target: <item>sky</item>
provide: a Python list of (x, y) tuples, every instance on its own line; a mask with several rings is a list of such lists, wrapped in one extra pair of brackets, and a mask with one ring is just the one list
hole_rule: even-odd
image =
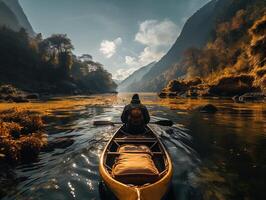
[(159, 59), (171, 48), (181, 31), (183, 26), (188, 18), (210, 0), (19, 0), (19, 1), (36, 33), (42, 33), (44, 37), (48, 37), (52, 34), (59, 33), (64, 33), (68, 35), (75, 47), (74, 53), (77, 55), (88, 54), (92, 55), (94, 60), (102, 63), (107, 70), (112, 73), (114, 79), (122, 80), (139, 68)]

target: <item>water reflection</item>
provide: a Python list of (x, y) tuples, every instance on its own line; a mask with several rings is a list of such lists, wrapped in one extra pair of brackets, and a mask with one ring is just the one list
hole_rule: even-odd
[[(196, 199), (212, 200), (219, 199), (265, 199), (266, 161), (266, 119), (265, 104), (234, 104), (228, 100), (208, 100), (168, 99), (160, 100), (153, 94), (143, 94), (143, 98), (153, 116), (154, 120), (164, 118), (172, 119), (175, 123), (173, 128), (152, 126), (161, 138), (172, 157), (174, 168), (173, 186), (169, 199), (177, 199), (181, 200)], [(41, 154), (35, 163), (22, 165), (6, 174), (1, 180), (7, 183), (2, 191), (3, 199), (85, 199), (100, 199), (99, 186), (100, 178), (98, 172), (98, 163), (99, 157), (106, 143), (118, 127), (93, 127), (92, 121), (102, 119), (118, 121), (124, 105), (128, 102), (129, 95), (120, 95), (112, 98), (112, 106), (107, 95), (102, 99), (109, 104), (93, 105), (83, 104), (72, 109), (62, 109), (50, 110), (50, 115), (46, 118), (48, 130), (50, 134), (49, 140), (56, 138), (65, 137), (74, 139), (74, 144), (68, 147)], [(196, 105), (210, 103), (218, 106), (219, 112), (215, 114), (205, 114), (192, 110)], [(97, 97), (97, 101), (101, 102), (101, 97)]]

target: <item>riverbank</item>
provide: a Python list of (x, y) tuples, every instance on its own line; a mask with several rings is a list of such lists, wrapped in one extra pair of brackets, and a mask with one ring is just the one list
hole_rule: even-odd
[(219, 80), (216, 84), (209, 84), (205, 82), (199, 77), (189, 80), (174, 80), (170, 81), (166, 88), (165, 88), (157, 95), (161, 98), (174, 98), (178, 97), (187, 98), (206, 98), (227, 99), (231, 99), (238, 103), (251, 101), (258, 102), (266, 102), (266, 94), (262, 89), (258, 87), (253, 86), (254, 77), (247, 75), (239, 75), (241, 76), (229, 77), (224, 77)]
[[(62, 137), (48, 143), (48, 136), (49, 134), (45, 128), (46, 124), (45, 118), (53, 117), (53, 111), (68, 110), (72, 110), (70, 111), (78, 110), (85, 106), (107, 106), (112, 104), (115, 100), (115, 95), (104, 95), (100, 98), (95, 96), (74, 96), (52, 97), (45, 100), (36, 100), (33, 102), (27, 102), (29, 101), (19, 103), (11, 102), (0, 102), (0, 136), (1, 140), (0, 145), (0, 164), (4, 162), (12, 165), (27, 161), (28, 162), (33, 162), (41, 151), (50, 151), (55, 148), (59, 148), (69, 146), (74, 143), (71, 139)], [(58, 119), (61, 116), (57, 116)]]

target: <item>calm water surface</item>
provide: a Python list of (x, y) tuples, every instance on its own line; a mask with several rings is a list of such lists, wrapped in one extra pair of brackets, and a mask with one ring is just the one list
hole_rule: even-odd
[[(156, 130), (172, 157), (174, 169), (172, 192), (169, 199), (186, 200), (190, 199), (201, 200), (220, 200), (224, 199), (241, 200), (266, 200), (265, 190), (266, 186), (266, 105), (253, 103), (239, 104), (234, 103), (230, 100), (201, 100), (181, 99), (159, 100), (155, 94), (142, 94), (142, 99), (147, 105), (154, 120), (162, 118), (172, 119), (175, 123), (173, 128), (152, 126)], [(74, 144), (64, 149), (57, 149), (51, 152), (41, 154), (35, 163), (21, 165), (8, 173), (1, 182), (6, 181), (2, 188), (4, 195), (3, 200), (21, 199), (26, 200), (32, 200), (53, 199), (57, 200), (84, 199), (96, 200), (101, 199), (99, 192), (99, 186), (100, 178), (98, 172), (98, 163), (99, 157), (106, 143), (118, 127), (93, 127), (92, 122), (99, 119), (118, 121), (125, 103), (129, 102), (130, 94), (119, 94), (112, 105), (100, 106), (84, 105), (72, 110), (52, 110), (53, 116), (47, 117), (47, 129), (49, 133), (49, 140), (60, 137), (68, 137), (74, 139)], [(206, 114), (193, 111), (194, 106), (211, 103), (217, 106), (219, 110), (216, 114)]]

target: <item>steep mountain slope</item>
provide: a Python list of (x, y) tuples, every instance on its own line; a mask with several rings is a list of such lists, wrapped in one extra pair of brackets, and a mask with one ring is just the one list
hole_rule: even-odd
[(160, 90), (163, 86), (165, 82), (161, 82), (162, 80), (160, 77), (158, 80), (158, 76), (160, 75), (172, 66), (172, 65), (180, 60), (185, 50), (190, 47), (201, 47), (206, 44), (206, 43), (210, 37), (211, 31), (213, 28), (215, 20), (215, 16), (217, 3), (217, 0), (213, 0), (207, 4), (198, 11), (191, 17), (187, 21), (180, 35), (173, 46), (169, 51), (150, 71), (150, 72), (143, 77), (142, 84), (144, 86), (143, 91), (156, 91)]
[(0, 26), (6, 26), (14, 30), (19, 30), (20, 26), (18, 21), (15, 15), (9, 8), (5, 3), (0, 1)]
[[(253, 2), (250, 0), (212, 0), (196, 12), (186, 23), (180, 35), (170, 50), (143, 78), (139, 83), (139, 85), (142, 91), (160, 91), (171, 78), (173, 75), (179, 77), (185, 75), (186, 68), (185, 70), (182, 66), (177, 65), (182, 59), (186, 51), (190, 48), (201, 48), (207, 44), (212, 38), (216, 27), (217, 21), (221, 20), (225, 20), (232, 17), (236, 10), (240, 8), (245, 6), (248, 2)], [(235, 3), (238, 6), (234, 6)], [(170, 78), (168, 77), (170, 74)]]
[(123, 81), (119, 84), (118, 89), (119, 92), (135, 92), (139, 90), (135, 87), (138, 82), (147, 74), (156, 63), (157, 62), (154, 62), (142, 67), (136, 71)]
[[(21, 28), (22, 27), (26, 29), (29, 34), (29, 35), (33, 36), (35, 34), (33, 29), (27, 18), (27, 17), (24, 12), (18, 0), (0, 0), (0, 3), (4, 4), (12, 11), (16, 18), (19, 25), (20, 26), (14, 26), (14, 30), (17, 30)], [(4, 23), (12, 28), (11, 24), (13, 25), (12, 21), (8, 20), (3, 21), (1, 22)]]
[[(191, 48), (187, 50), (182, 59), (175, 67), (168, 70), (166, 74), (172, 74), (169, 72), (182, 69), (184, 74), (181, 81), (180, 76), (176, 76), (162, 92), (173, 92), (179, 95), (189, 95), (193, 94), (195, 96), (199, 95), (206, 96), (235, 96), (242, 95), (246, 93), (256, 93), (256, 98), (261, 98), (258, 92), (262, 92), (266, 93), (266, 0), (218, 0), (226, 3), (222, 12), (217, 12), (215, 27), (212, 34), (212, 37), (204, 47), (200, 48)], [(255, 98), (249, 94), (249, 98)]]

